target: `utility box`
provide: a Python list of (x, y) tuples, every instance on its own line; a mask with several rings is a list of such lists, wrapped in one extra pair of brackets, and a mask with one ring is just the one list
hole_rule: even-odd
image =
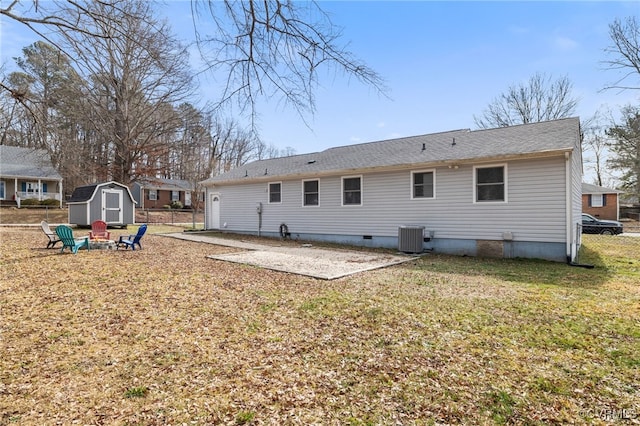
[(400, 226), (398, 230), (398, 250), (407, 253), (422, 253), (424, 249), (423, 246), (424, 226), (414, 226), (406, 225), (404, 226)]

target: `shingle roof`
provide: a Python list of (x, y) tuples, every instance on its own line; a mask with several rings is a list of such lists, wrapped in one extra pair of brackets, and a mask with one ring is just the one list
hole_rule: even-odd
[(50, 156), (46, 150), (0, 145), (0, 176), (7, 178), (38, 178), (56, 180), (62, 180), (61, 175), (53, 168)]
[(193, 187), (192, 183), (187, 180), (174, 179), (160, 178), (142, 178), (137, 180), (137, 183), (145, 188), (150, 189), (179, 190), (186, 191), (190, 191)]
[(584, 183), (582, 183), (582, 193), (585, 194), (605, 194), (622, 193), (625, 191), (619, 191), (615, 189), (608, 188), (590, 184)]
[(71, 196), (66, 202), (79, 202), (88, 201), (93, 195), (98, 184), (93, 184), (89, 185), (81, 186), (75, 188)]
[(331, 148), (321, 152), (255, 161), (204, 181), (205, 184), (211, 184), (244, 180), (283, 178), (289, 176), (318, 175), (334, 172), (346, 172), (385, 167), (441, 164), (482, 159), (503, 158), (511, 158), (548, 152), (573, 151), (579, 137), (579, 118), (569, 118), (559, 120), (492, 129), (471, 131), (467, 129)]
[(79, 203), (89, 201), (94, 195), (98, 187), (104, 187), (108, 186), (110, 188), (119, 187), (125, 189), (130, 198), (133, 200), (129, 189), (126, 185), (113, 181), (108, 181), (110, 182), (95, 183), (77, 187), (74, 190), (71, 196), (67, 201), (67, 203)]

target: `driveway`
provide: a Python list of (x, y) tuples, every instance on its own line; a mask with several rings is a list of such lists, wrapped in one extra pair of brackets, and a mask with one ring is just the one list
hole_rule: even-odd
[(236, 248), (243, 250), (238, 252), (216, 255), (209, 255), (208, 258), (256, 266), (268, 269), (313, 277), (319, 279), (332, 280), (353, 274), (407, 262), (416, 259), (413, 255), (379, 253), (360, 251), (336, 249), (316, 248), (309, 244), (289, 245), (270, 245), (238, 240), (228, 239), (193, 233), (173, 233), (163, 235), (184, 240), (200, 242)]

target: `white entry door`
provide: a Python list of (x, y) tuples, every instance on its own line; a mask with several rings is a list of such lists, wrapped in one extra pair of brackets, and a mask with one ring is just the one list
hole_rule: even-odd
[(102, 189), (102, 220), (109, 224), (123, 224), (123, 191), (114, 189)]
[(210, 199), (209, 210), (208, 208), (209, 214), (209, 225), (211, 229), (220, 229), (220, 194), (215, 194), (211, 194)]

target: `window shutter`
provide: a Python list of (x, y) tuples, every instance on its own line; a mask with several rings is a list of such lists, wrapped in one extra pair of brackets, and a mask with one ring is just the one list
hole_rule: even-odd
[(47, 193), (47, 183), (42, 183), (42, 193)]
[(607, 194), (603, 194), (602, 197), (602, 205), (603, 207), (606, 206)]
[(21, 192), (26, 192), (27, 188), (26, 186), (26, 182), (22, 182), (21, 185)]
[(590, 193), (588, 196), (588, 206), (591, 207), (592, 205), (592, 196)]

